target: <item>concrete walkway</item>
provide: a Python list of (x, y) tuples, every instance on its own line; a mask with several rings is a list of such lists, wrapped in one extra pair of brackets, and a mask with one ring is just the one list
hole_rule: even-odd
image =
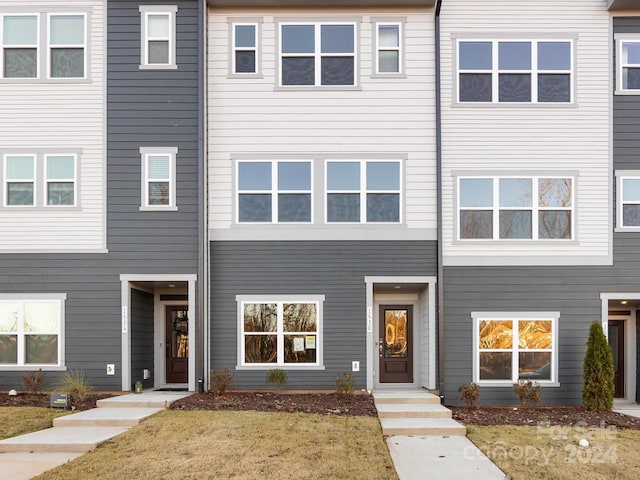
[(98, 401), (98, 408), (54, 419), (52, 428), (14, 437), (0, 441), (0, 467), (1, 477), (13, 480), (26, 480), (74, 459), (95, 448), (100, 444), (128, 430), (149, 416), (164, 409), (177, 400), (190, 394), (186, 392), (162, 392), (148, 391), (141, 394), (128, 394)]
[(466, 436), (466, 427), (451, 419), (451, 411), (441, 405), (438, 397), (423, 389), (396, 391), (374, 391), (373, 396), (390, 453), (400, 480), (505, 480), (505, 474), (482, 453)]
[(621, 401), (617, 400), (619, 401), (614, 401), (613, 411), (619, 413), (638, 418), (640, 418), (640, 405), (634, 402), (628, 401)]

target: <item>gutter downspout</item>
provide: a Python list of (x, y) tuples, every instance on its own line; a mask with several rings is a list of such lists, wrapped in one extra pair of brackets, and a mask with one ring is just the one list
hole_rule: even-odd
[(440, 36), (440, 13), (442, 5), (442, 0), (437, 0), (434, 19), (435, 21), (434, 31), (435, 35), (435, 72), (436, 116), (435, 120), (436, 128), (436, 147), (437, 203), (437, 298), (438, 320), (438, 389), (441, 400), (444, 404), (444, 314), (443, 310), (444, 296), (444, 289), (443, 285), (444, 281), (442, 233), (442, 140), (441, 130), (442, 128), (441, 115), (441, 93)]

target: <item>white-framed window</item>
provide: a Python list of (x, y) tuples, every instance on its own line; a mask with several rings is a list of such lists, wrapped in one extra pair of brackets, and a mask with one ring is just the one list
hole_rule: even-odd
[(615, 38), (616, 42), (616, 57), (617, 61), (616, 78), (616, 93), (623, 93), (640, 94), (640, 34), (617, 34)]
[(57, 155), (45, 155), (45, 191), (44, 198), (47, 206), (76, 206), (76, 155)]
[(343, 160), (327, 160), (325, 173), (326, 189), (325, 217), (327, 223), (401, 223), (401, 162), (394, 160), (369, 160), (365, 161)]
[(574, 217), (574, 178), (549, 176), (539, 177), (512, 176), (498, 177), (460, 177), (458, 179), (458, 239), (463, 240), (543, 240), (554, 239), (569, 240), (573, 239)]
[(17, 154), (15, 155), (4, 155), (4, 206), (16, 207), (35, 206), (36, 202), (35, 179), (36, 181), (36, 155), (26, 155)]
[(63, 362), (63, 342), (65, 294), (32, 294), (18, 295), (2, 294), (0, 298), (0, 370), (7, 367), (44, 367), (61, 366)]
[(2, 40), (2, 78), (39, 78), (38, 64), (39, 26), (39, 17), (35, 14), (6, 14), (1, 16)]
[(356, 50), (357, 28), (354, 22), (333, 22), (331, 23), (283, 23), (279, 24), (280, 38), (279, 54), (280, 58), (280, 86), (316, 86), (320, 87), (339, 86), (357, 86), (357, 59)]
[(50, 78), (86, 78), (86, 14), (48, 14), (48, 70)]
[(375, 27), (376, 43), (376, 74), (398, 74), (402, 73), (403, 67), (402, 36), (402, 23), (398, 22), (378, 22)]
[(142, 190), (141, 210), (153, 210), (157, 209), (164, 210), (171, 209), (176, 210), (176, 157), (178, 150), (176, 147), (141, 147), (140, 150), (142, 162)]
[(247, 161), (237, 161), (237, 223), (309, 223), (313, 221), (312, 200), (312, 162), (307, 160)]
[(295, 295), (289, 296), (264, 297), (238, 296), (239, 346), (239, 366), (300, 367), (318, 367), (322, 365), (322, 308), (325, 296), (319, 295), (306, 296)]
[(141, 63), (140, 68), (157, 69), (172, 69), (177, 68), (176, 61), (176, 22), (177, 6), (169, 5), (149, 5), (139, 7), (141, 15)]
[(640, 229), (640, 171), (616, 171), (617, 205), (617, 227), (621, 229), (626, 229), (635, 230)]
[(553, 39), (537, 40), (492, 40), (460, 39), (456, 41), (457, 51), (457, 82), (458, 102), (489, 103), (572, 103), (574, 98), (573, 87), (573, 41)]
[(232, 73), (241, 75), (258, 74), (258, 24), (254, 23), (232, 23)]
[(557, 325), (560, 312), (472, 312), (474, 334), (473, 341), (474, 349), (473, 372), (473, 381), (480, 384), (490, 384), (510, 386), (521, 380), (531, 380), (543, 384), (556, 384), (558, 380), (558, 356)]

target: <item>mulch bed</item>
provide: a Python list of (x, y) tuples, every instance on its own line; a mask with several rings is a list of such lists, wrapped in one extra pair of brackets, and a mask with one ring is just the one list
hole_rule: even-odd
[(271, 412), (290, 412), (313, 413), (325, 415), (364, 416), (376, 417), (377, 413), (371, 396), (363, 394), (341, 395), (334, 393), (315, 393), (293, 394), (274, 392), (225, 392), (224, 396), (211, 393), (195, 394), (172, 403), (170, 409), (177, 410), (249, 410)]
[[(50, 407), (50, 394), (44, 393), (33, 394), (24, 392), (18, 392), (16, 396), (11, 396), (6, 393), (0, 393), (0, 406), (9, 406)], [(67, 407), (78, 411), (88, 410), (96, 407), (97, 400), (114, 396), (113, 394), (105, 393), (89, 393), (83, 400), (74, 402), (72, 407)]]

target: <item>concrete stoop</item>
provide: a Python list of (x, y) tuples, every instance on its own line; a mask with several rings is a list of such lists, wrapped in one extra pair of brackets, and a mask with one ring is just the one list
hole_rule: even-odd
[(449, 435), (460, 436), (466, 436), (466, 428), (451, 418), (451, 411), (440, 404), (440, 398), (425, 390), (416, 390), (402, 391), (374, 391), (373, 396), (384, 435), (432, 435), (445, 436)]

